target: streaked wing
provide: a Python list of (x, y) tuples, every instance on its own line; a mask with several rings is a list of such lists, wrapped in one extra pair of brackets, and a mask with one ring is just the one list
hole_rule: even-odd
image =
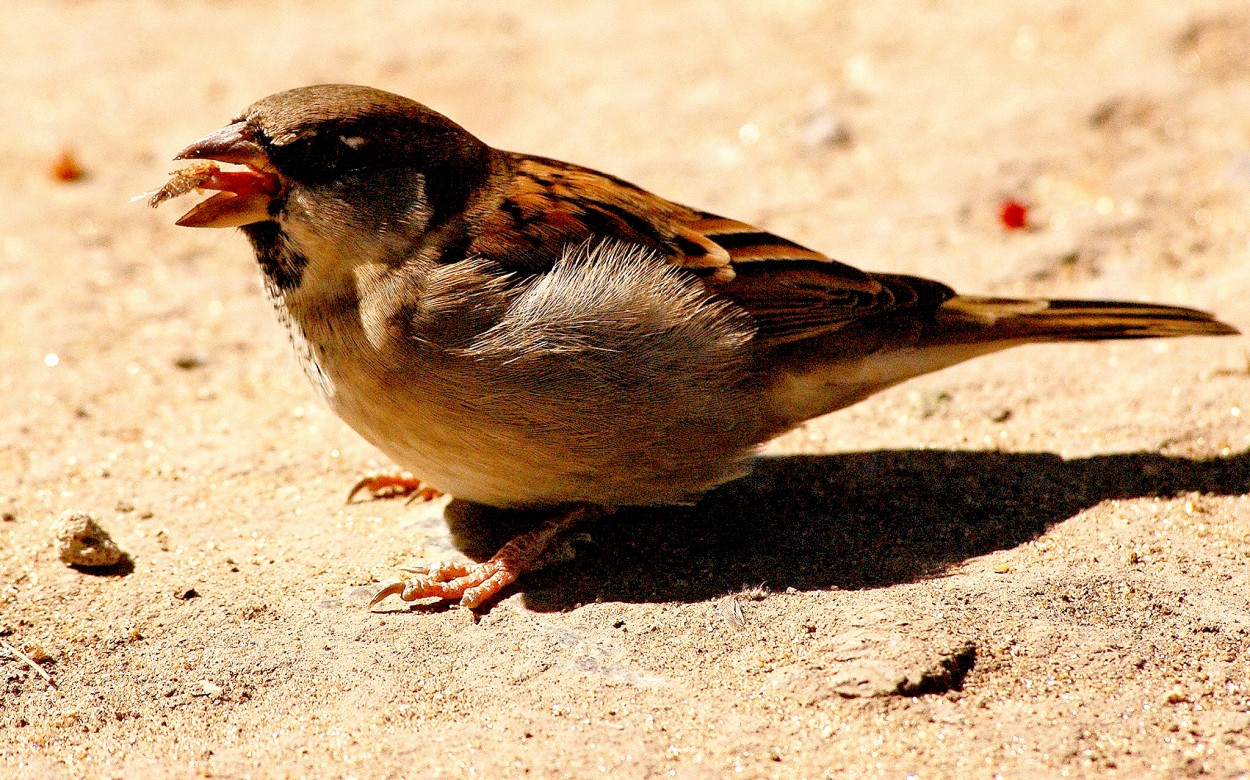
[(869, 274), (749, 224), (676, 204), (620, 179), (582, 167), (549, 159), (502, 153), (508, 176), (499, 201), (486, 213), (468, 250), (474, 256), (490, 259), (515, 272), (542, 272), (555, 261), (548, 248), (608, 238), (651, 247), (663, 252), (674, 264), (704, 279), (711, 290), (741, 306), (755, 319), (762, 342), (783, 343), (823, 335), (868, 317), (909, 309), (934, 310), (955, 293), (940, 283), (904, 276)]
[(692, 227), (727, 251), (734, 277), (716, 286), (717, 292), (741, 305), (756, 319), (762, 341), (784, 343), (826, 334), (866, 317), (907, 309), (935, 309), (955, 294), (953, 290), (938, 282), (913, 277), (867, 273), (815, 251), (742, 222), (702, 212)]
[(733, 276), (728, 252), (692, 227), (698, 212), (663, 199), (622, 180), (579, 166), (545, 158), (501, 153), (506, 180), (496, 202), (487, 203), (487, 210), (475, 226), (475, 238), (467, 248), (468, 254), (489, 259), (514, 272), (540, 272), (549, 268), (559, 255), (551, 250), (588, 241), (611, 239), (658, 249), (675, 263), (712, 281), (726, 281)]

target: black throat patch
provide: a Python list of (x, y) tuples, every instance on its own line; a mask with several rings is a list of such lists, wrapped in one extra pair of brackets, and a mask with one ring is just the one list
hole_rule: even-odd
[(278, 292), (285, 292), (298, 288), (308, 262), (307, 258), (294, 247), (276, 222), (268, 221), (248, 225), (241, 227), (252, 245), (258, 262), (267, 280)]

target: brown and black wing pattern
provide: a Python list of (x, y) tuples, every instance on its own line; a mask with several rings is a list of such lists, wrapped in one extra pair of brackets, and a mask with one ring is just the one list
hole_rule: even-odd
[(546, 158), (500, 153), (499, 186), (477, 222), (474, 240), (467, 249), (470, 255), (492, 260), (513, 273), (540, 273), (559, 259), (551, 255), (550, 247), (577, 245), (587, 241), (613, 240), (655, 248), (675, 265), (703, 279), (715, 294), (732, 301), (753, 316), (761, 342), (781, 344), (823, 335), (869, 317), (907, 309), (935, 310), (955, 293), (943, 284), (913, 277), (870, 274), (751, 225), (677, 204), (615, 177), (578, 166)]
[(781, 344), (824, 335), (866, 318), (904, 310), (935, 310), (956, 293), (944, 284), (916, 277), (867, 273), (791, 241), (742, 222), (702, 212), (692, 227), (729, 252), (733, 278), (716, 286), (717, 293), (735, 302), (755, 317), (759, 338), (767, 344)]

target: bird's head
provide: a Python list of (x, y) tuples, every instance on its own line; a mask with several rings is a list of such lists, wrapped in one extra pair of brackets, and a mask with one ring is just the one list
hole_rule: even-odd
[[(202, 188), (220, 190), (182, 215), (177, 224), (190, 227), (241, 227), (254, 244), (263, 266), (274, 252), (295, 253), (304, 262), (354, 263), (405, 257), (424, 235), (447, 216), (461, 213), (470, 194), (488, 175), (490, 149), (454, 122), (416, 102), (388, 92), (361, 86), (330, 84), (293, 89), (258, 100), (231, 123), (186, 147), (176, 158), (242, 166), (242, 170), (220, 170), (196, 183)], [(279, 274), (279, 287), (289, 281)]]

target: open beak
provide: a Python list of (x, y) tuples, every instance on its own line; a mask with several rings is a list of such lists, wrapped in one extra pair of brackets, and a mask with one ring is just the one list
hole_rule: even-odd
[[(175, 159), (208, 161), (208, 165), (192, 168), (186, 175), (179, 171), (166, 187), (170, 195), (181, 194), (169, 188), (192, 188), (218, 190), (217, 194), (198, 204), (183, 215), (175, 224), (188, 227), (235, 227), (272, 220), (270, 205), (281, 193), (283, 187), (265, 152), (245, 123), (239, 121), (211, 133), (182, 150)], [(245, 166), (244, 170), (221, 171), (213, 163), (227, 163)]]

